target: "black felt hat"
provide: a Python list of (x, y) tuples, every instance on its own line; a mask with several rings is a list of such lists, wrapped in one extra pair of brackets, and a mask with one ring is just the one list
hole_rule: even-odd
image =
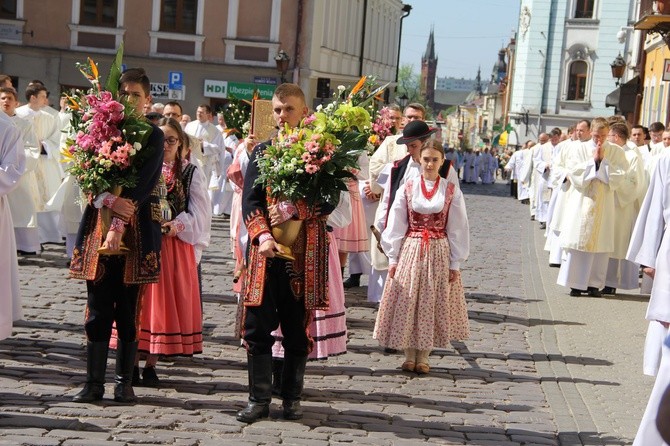
[(410, 122), (404, 127), (403, 131), (403, 135), (397, 140), (397, 144), (406, 144), (410, 142), (414, 141), (418, 139), (423, 139), (427, 138), (434, 133), (437, 132), (437, 128), (431, 128), (423, 121), (419, 120), (415, 120)]

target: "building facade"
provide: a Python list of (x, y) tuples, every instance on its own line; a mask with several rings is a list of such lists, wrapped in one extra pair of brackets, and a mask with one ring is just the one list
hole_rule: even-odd
[[(309, 99), (316, 97), (317, 76), (351, 82), (361, 73), (378, 75), (381, 80), (394, 81), (403, 3), (397, 0), (149, 0), (138, 1), (118, 0), (10, 0), (4, 2), (0, 19), (0, 72), (11, 75), (20, 94), (31, 80), (40, 78), (53, 93), (75, 87), (87, 87), (85, 80), (76, 68), (76, 62), (83, 62), (89, 56), (99, 63), (102, 74), (106, 73), (118, 45), (123, 41), (125, 49), (124, 63), (127, 67), (140, 66), (145, 68), (152, 82), (154, 101), (182, 100), (185, 113), (193, 113), (198, 104), (207, 103), (216, 108), (230, 97), (249, 98), (255, 89), (264, 97), (270, 97), (280, 79), (275, 59), (282, 49), (290, 58), (286, 79), (301, 84)], [(170, 84), (182, 88), (169, 91)]]
[(628, 41), (620, 42), (617, 35), (621, 27), (632, 23), (637, 16), (638, 0), (609, 1), (595, 0), (521, 0), (518, 37), (516, 42), (514, 75), (510, 101), (509, 118), (518, 125), (519, 133), (534, 139), (542, 132), (558, 127), (564, 129), (578, 120), (611, 115), (615, 110), (606, 106), (606, 98), (616, 86), (612, 75), (610, 63), (620, 54), (626, 54)]

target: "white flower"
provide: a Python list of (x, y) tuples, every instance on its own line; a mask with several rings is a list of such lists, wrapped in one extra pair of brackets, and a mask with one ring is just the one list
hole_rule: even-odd
[(142, 146), (139, 142), (135, 142), (134, 144), (133, 142), (133, 147), (135, 151), (137, 151), (141, 150)]
[(344, 92), (346, 89), (347, 88), (343, 85), (338, 85), (338, 87), (337, 88), (340, 93)]

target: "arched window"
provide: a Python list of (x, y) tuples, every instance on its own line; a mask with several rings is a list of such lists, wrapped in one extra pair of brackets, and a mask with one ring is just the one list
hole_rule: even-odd
[(595, 0), (576, 0), (576, 2), (574, 18), (593, 18), (594, 14), (594, 6)]
[(588, 70), (587, 62), (578, 60), (571, 63), (569, 70), (569, 79), (567, 100), (580, 101), (585, 99), (586, 93), (586, 86)]

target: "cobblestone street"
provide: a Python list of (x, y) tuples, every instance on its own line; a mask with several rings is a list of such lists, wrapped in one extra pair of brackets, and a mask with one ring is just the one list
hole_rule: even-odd
[(235, 420), (235, 412), (246, 405), (246, 354), (232, 334), (237, 304), (231, 290), (233, 262), (227, 238), (228, 220), (214, 218), (212, 243), (203, 260), (205, 350), (200, 356), (158, 362), (157, 370), (162, 382), (160, 389), (135, 388), (140, 402), (134, 406), (116, 405), (111, 400), (113, 366), (108, 368), (106, 401), (98, 405), (71, 403), (71, 397), (85, 380), (84, 335), (85, 283), (68, 279), (64, 247), (49, 244), (41, 256), (19, 258), (25, 319), (15, 324), (14, 336), (0, 343), (0, 445), (131, 445), (140, 444), (197, 445), (246, 444), (363, 445), (465, 444), (482, 446), (527, 445), (622, 445), (631, 444), (654, 380), (642, 375), (642, 348), (647, 327), (644, 316), (648, 296), (626, 295), (598, 299), (569, 297), (565, 289), (555, 284), (558, 269), (549, 269), (542, 232), (529, 218), (528, 208), (509, 197), (509, 187), (501, 181), (493, 185), (464, 185), (471, 230), (471, 255), (462, 268), (472, 332), (470, 340), (453, 343), (453, 349), (432, 352), (430, 375), (420, 376), (400, 371), (401, 355), (386, 354), (371, 337), (377, 308), (366, 302), (365, 286), (348, 291), (346, 299), (349, 335), (348, 354), (307, 365), (305, 389), (305, 418), (298, 422), (282, 421), (278, 399), (272, 405), (270, 419), (247, 426)]

